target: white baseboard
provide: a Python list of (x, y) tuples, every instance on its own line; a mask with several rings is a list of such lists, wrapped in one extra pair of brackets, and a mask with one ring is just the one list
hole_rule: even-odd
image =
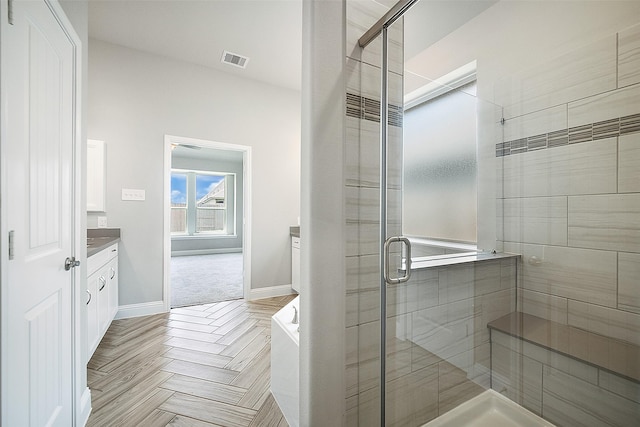
[(163, 301), (154, 301), (152, 302), (136, 304), (124, 305), (119, 306), (115, 319), (119, 319), (135, 317), (158, 314), (166, 312), (165, 305)]
[(80, 406), (77, 415), (77, 425), (81, 426), (85, 426), (87, 423), (92, 409), (91, 404), (91, 393), (89, 388), (87, 387), (82, 394), (80, 401)]
[(280, 286), (265, 287), (263, 288), (251, 289), (249, 293), (248, 299), (251, 300), (281, 296), (293, 294), (296, 292), (292, 290), (291, 285), (278, 285)]
[(222, 248), (218, 249), (208, 249), (192, 250), (172, 251), (171, 254), (172, 257), (179, 256), (205, 255), (213, 254), (234, 253), (242, 253), (242, 248)]

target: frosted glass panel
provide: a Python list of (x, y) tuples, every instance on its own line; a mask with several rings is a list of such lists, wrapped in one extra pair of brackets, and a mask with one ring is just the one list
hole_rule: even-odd
[(427, 238), (468, 242), (476, 242), (477, 187), (476, 182), (477, 171), (476, 152), (476, 102), (474, 82), (416, 106), (406, 111), (404, 118), (404, 185), (403, 234)]

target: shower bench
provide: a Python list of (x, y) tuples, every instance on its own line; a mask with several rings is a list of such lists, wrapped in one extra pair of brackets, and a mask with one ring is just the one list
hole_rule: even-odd
[(640, 348), (636, 345), (535, 316), (519, 312), (513, 312), (488, 323), (490, 331), (491, 353), (492, 388), (506, 395), (533, 412), (559, 425), (598, 425), (627, 426), (640, 424)]

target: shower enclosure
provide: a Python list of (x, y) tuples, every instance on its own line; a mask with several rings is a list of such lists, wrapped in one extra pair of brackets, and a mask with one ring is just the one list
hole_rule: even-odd
[[(491, 388), (558, 426), (593, 425), (631, 426), (640, 424), (640, 173), (640, 7), (635, 2), (420, 2), (401, 1), (386, 11), (365, 2), (347, 2), (347, 44), (365, 23), (383, 16), (369, 31), (359, 31), (359, 48), (347, 50), (347, 126), (345, 184), (347, 207), (347, 333), (346, 388), (347, 425), (421, 426)], [(437, 12), (451, 25), (438, 24)]]

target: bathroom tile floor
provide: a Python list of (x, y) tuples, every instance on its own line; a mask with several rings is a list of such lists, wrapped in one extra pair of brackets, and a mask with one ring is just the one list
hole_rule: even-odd
[(169, 313), (114, 321), (88, 364), (88, 382), (92, 397), (92, 412), (87, 426), (275, 426), (288, 426), (269, 390), (270, 378), (270, 317), (292, 299), (292, 295), (255, 301), (238, 300), (174, 309)]

